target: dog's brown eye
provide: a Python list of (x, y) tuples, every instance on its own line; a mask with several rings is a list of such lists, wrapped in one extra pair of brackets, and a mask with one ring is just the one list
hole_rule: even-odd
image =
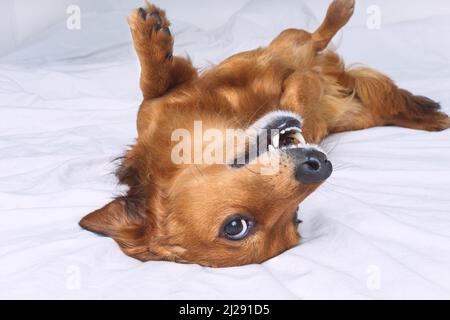
[(227, 238), (231, 240), (241, 240), (248, 236), (250, 229), (253, 225), (253, 221), (245, 217), (240, 216), (236, 216), (226, 221), (223, 227), (222, 234)]

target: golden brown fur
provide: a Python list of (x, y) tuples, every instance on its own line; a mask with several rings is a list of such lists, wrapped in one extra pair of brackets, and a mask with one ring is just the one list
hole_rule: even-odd
[[(294, 29), (285, 30), (267, 47), (237, 54), (199, 76), (189, 60), (172, 56), (173, 39), (168, 30), (169, 23), (164, 12), (151, 4), (144, 10), (136, 10), (129, 17), (134, 43), (142, 67), (141, 84), (144, 100), (140, 108), (137, 121), (138, 141), (126, 155), (117, 174), (120, 182), (129, 186), (127, 195), (86, 216), (79, 224), (85, 228), (114, 238), (125, 253), (141, 260), (168, 260), (214, 266), (229, 266), (262, 262), (297, 244), (299, 240), (295, 218), (298, 204), (321, 184), (304, 185), (292, 178), (292, 162), (283, 157), (279, 173), (267, 176), (254, 174), (255, 164), (242, 169), (232, 169), (225, 165), (176, 165), (171, 159), (171, 133), (179, 127), (192, 131), (194, 120), (202, 120), (203, 126), (223, 130), (230, 128), (244, 129), (269, 112), (280, 109), (295, 112), (303, 117), (303, 135), (308, 143), (318, 143), (328, 134), (377, 126), (392, 125), (433, 131), (448, 129), (450, 125), (448, 116), (438, 111), (440, 105), (425, 97), (417, 96), (398, 88), (387, 76), (368, 68), (347, 69), (336, 53), (326, 49), (331, 39), (348, 21), (353, 14), (354, 0), (334, 0), (322, 25), (315, 33)], [(250, 213), (259, 224), (252, 235), (242, 241), (230, 241), (221, 237), (218, 230), (225, 219), (235, 212)]]

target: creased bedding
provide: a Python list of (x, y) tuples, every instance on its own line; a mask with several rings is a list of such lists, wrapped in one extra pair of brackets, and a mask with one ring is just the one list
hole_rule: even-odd
[[(0, 298), (206, 298), (272, 298), (276, 299), (345, 298), (450, 298), (450, 131), (434, 133), (390, 127), (333, 135), (322, 143), (335, 166), (335, 172), (326, 184), (300, 206), (302, 244), (263, 264), (227, 269), (214, 269), (164, 262), (141, 263), (122, 254), (113, 240), (81, 230), (77, 224), (81, 217), (104, 204), (123, 190), (112, 174), (115, 159), (134, 141), (136, 112), (141, 100), (138, 85), (139, 66), (132, 47), (126, 20), (127, 11), (83, 15), (83, 28), (78, 31), (67, 30), (64, 24), (57, 25), (16, 51), (0, 59)], [(378, 1), (381, 14), (381, 29), (372, 30), (367, 27), (369, 1), (359, 1), (355, 17), (347, 28), (336, 38), (335, 45), (348, 62), (364, 63), (379, 69), (393, 77), (400, 85), (419, 94), (427, 95), (441, 102), (444, 110), (450, 114), (450, 37), (450, 6), (447, 1), (414, 2), (400, 0), (396, 1)], [(290, 1), (250, 0), (221, 27), (205, 30), (188, 21), (172, 21), (177, 53), (190, 55), (196, 65), (205, 68), (236, 52), (264, 45), (283, 28), (294, 27), (313, 29), (321, 19), (328, 1)]]

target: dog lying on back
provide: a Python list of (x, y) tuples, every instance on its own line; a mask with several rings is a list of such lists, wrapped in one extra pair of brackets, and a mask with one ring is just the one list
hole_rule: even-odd
[[(389, 125), (433, 131), (450, 128), (450, 121), (447, 115), (439, 111), (439, 104), (423, 96), (418, 96), (399, 88), (387, 76), (368, 68), (346, 68), (336, 53), (326, 49), (332, 38), (349, 20), (354, 10), (354, 0), (336, 0), (331, 3), (322, 25), (313, 33), (296, 29), (285, 30), (267, 47), (237, 54), (200, 75), (188, 59), (172, 55), (173, 40), (165, 12), (150, 4), (133, 12), (129, 18), (134, 44), (142, 68), (140, 84), (144, 98), (137, 118), (138, 136), (136, 144), (127, 152), (117, 173), (118, 180), (129, 187), (128, 193), (84, 217), (80, 223), (83, 228), (114, 238), (125, 253), (140, 260), (166, 260), (217, 267), (234, 266), (262, 262), (298, 244), (299, 240), (297, 212), (299, 204), (331, 175), (332, 167), (325, 153), (316, 145), (329, 134), (372, 127)], [(208, 154), (214, 156), (222, 154), (224, 161), (207, 161), (202, 157), (197, 159), (193, 153)], [(193, 137), (194, 146), (180, 147), (181, 138)], [(204, 144), (205, 134), (198, 135), (199, 126), (204, 134), (210, 128), (209, 144)], [(239, 135), (228, 136), (230, 128), (246, 139), (241, 141)], [(233, 152), (226, 152), (231, 141)]]

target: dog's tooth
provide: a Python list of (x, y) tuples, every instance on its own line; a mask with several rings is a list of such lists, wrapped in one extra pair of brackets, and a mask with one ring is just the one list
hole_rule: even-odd
[(280, 135), (276, 134), (277, 135), (273, 136), (272, 140), (272, 144), (274, 148), (279, 148), (279, 143)]
[(296, 132), (293, 136), (294, 138), (300, 142), (300, 144), (306, 145), (306, 142), (303, 136), (300, 132)]
[(270, 155), (274, 155), (276, 152), (276, 150), (274, 146), (273, 145), (269, 145), (268, 148), (268, 152), (269, 150)]

